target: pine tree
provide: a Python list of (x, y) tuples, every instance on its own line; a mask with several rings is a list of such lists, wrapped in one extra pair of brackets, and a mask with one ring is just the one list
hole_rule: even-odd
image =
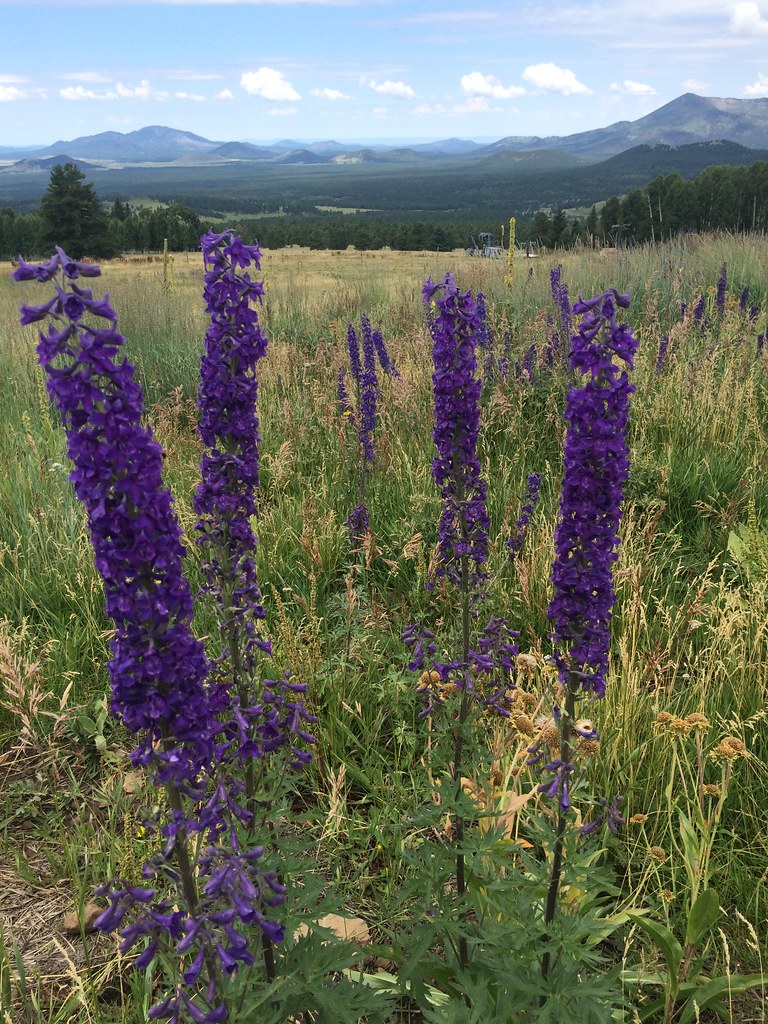
[(73, 163), (53, 166), (48, 189), (41, 198), (40, 211), (42, 222), (42, 241), (50, 246), (59, 245), (71, 258), (80, 259), (88, 256), (103, 258), (115, 255), (115, 246), (109, 235), (108, 220), (92, 184), (85, 184), (85, 174)]

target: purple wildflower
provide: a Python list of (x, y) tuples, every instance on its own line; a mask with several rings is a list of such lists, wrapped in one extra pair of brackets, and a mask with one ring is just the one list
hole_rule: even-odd
[(376, 370), (376, 355), (370, 322), (364, 314), (361, 318), (361, 330), (363, 341), (363, 367), (359, 378), (360, 388), (360, 413), (359, 438), (364, 464), (374, 462), (374, 437), (377, 419), (377, 406), (379, 394), (379, 385)]
[[(199, 771), (212, 755), (214, 731), (206, 686), (209, 668), (202, 644), (191, 633), (193, 605), (190, 589), (182, 573), (184, 549), (171, 495), (162, 479), (163, 452), (143, 420), (145, 402), (132, 365), (120, 357), (125, 338), (117, 331), (117, 319), (105, 299), (96, 301), (90, 291), (71, 282), (68, 288), (57, 286), (55, 300), (38, 307), (52, 323), (39, 335), (38, 358), (47, 375), (48, 392), (61, 417), (67, 437), (67, 453), (74, 467), (70, 475), (76, 494), (85, 507), (97, 570), (103, 578), (107, 613), (116, 623), (108, 668), (112, 686), (111, 708), (131, 732), (142, 733), (133, 760), (155, 767), (158, 778), (183, 788), (194, 783)], [(25, 263), (13, 275), (19, 280), (46, 280), (59, 269), (69, 283), (83, 274), (81, 266), (60, 251), (37, 275), (33, 266)], [(96, 326), (82, 319), (89, 313), (105, 318), (109, 326)], [(99, 269), (88, 264), (89, 277)]]
[(550, 283), (551, 291), (558, 317), (558, 328), (553, 343), (553, 347), (557, 352), (558, 340), (570, 338), (573, 332), (571, 304), (567, 285), (562, 280), (562, 266), (558, 265), (550, 271)]
[(338, 371), (337, 380), (337, 397), (339, 413), (344, 417), (349, 417), (352, 423), (355, 423), (354, 411), (349, 396), (346, 385), (346, 370), (342, 368)]
[(395, 365), (392, 361), (385, 345), (382, 333), (380, 328), (377, 328), (372, 331), (372, 340), (382, 369), (387, 376), (399, 378), (401, 376)]
[(536, 384), (536, 379), (535, 372), (537, 364), (537, 346), (535, 340), (527, 349), (522, 366), (523, 372), (527, 375), (529, 383)]
[(261, 301), (264, 285), (249, 274), (248, 267), (260, 268), (260, 252), (257, 246), (244, 246), (240, 238), (230, 233), (204, 235), (201, 244), (205, 263), (204, 298), (210, 319), (201, 366), (199, 434), (206, 448), (201, 460), (201, 481), (193, 501), (197, 517), (198, 544), (203, 550), (207, 592), (214, 595), (222, 611), (223, 640), (228, 644), (227, 685), (250, 685), (257, 651), (270, 652), (269, 642), (260, 638), (257, 622), (265, 618), (256, 572), (256, 539), (250, 523), (257, 510), (256, 496), (259, 484), (259, 422), (255, 411), (258, 393), (257, 362), (265, 356), (268, 343), (260, 328), (257, 313), (251, 306), (251, 300)]
[(581, 827), (581, 835), (586, 836), (595, 832), (601, 825), (605, 825), (616, 836), (618, 826), (625, 825), (625, 820), (621, 815), (619, 809), (624, 800), (623, 796), (616, 796), (610, 802), (602, 796), (599, 800), (602, 810), (592, 821)]
[(366, 503), (361, 503), (353, 509), (347, 518), (346, 523), (349, 533), (351, 543), (355, 546), (360, 546), (364, 539), (369, 526), (370, 518), (370, 513)]
[(471, 591), (476, 591), (486, 580), (489, 520), (486, 505), (486, 486), (480, 475), (480, 467), (476, 451), (480, 424), (479, 400), (482, 386), (477, 376), (476, 344), (477, 334), (482, 328), (476, 305), (469, 292), (461, 295), (450, 273), (439, 286), (427, 280), (423, 292), (425, 303), (435, 300), (436, 314), (430, 325), (432, 338), (434, 410), (433, 415), (433, 438), (437, 451), (433, 464), (433, 475), (444, 502), (440, 520), (438, 546), (440, 562), (436, 573)]
[(552, 570), (554, 594), (548, 610), (557, 649), (556, 660), (564, 684), (578, 678), (580, 689), (603, 696), (608, 660), (611, 615), (614, 598), (612, 567), (619, 542), (617, 532), (629, 463), (626, 437), (630, 394), (635, 390), (626, 371), (615, 364), (616, 355), (631, 368), (638, 344), (627, 325), (616, 323), (617, 306), (627, 308), (630, 299), (613, 290), (593, 299), (576, 303), (573, 312), (585, 314), (572, 343), (571, 368), (586, 376), (585, 383), (570, 388), (564, 416), (568, 423), (559, 521), (555, 536), (556, 554)]
[(727, 267), (724, 265), (721, 270), (720, 276), (718, 280), (715, 304), (717, 313), (720, 318), (724, 317), (727, 292)]
[(745, 285), (741, 293), (739, 301), (739, 307), (742, 312), (745, 312), (747, 309), (747, 305), (749, 297), (749, 292), (750, 290), (749, 285)]
[(531, 517), (538, 503), (542, 477), (538, 472), (528, 475), (527, 482), (527, 488), (518, 518), (512, 534), (507, 542), (510, 560), (514, 560), (523, 547)]

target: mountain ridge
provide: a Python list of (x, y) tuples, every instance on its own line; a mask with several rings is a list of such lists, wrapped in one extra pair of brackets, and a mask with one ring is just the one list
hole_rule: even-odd
[(487, 145), (456, 138), (409, 145), (348, 145), (332, 140), (301, 144), (291, 139), (263, 146), (234, 140), (214, 141), (185, 130), (155, 124), (126, 133), (108, 131), (71, 140), (58, 140), (50, 146), (26, 150), (0, 146), (0, 158), (15, 160), (40, 160), (66, 153), (75, 160), (100, 161), (106, 164), (171, 164), (179, 160), (188, 166), (197, 155), (203, 163), (211, 163), (211, 155), (223, 162), (304, 162), (311, 164), (377, 163), (431, 160), (477, 161), (506, 152), (562, 151), (587, 161), (603, 160), (639, 145), (660, 144), (676, 147), (693, 143), (726, 140), (753, 149), (768, 149), (768, 98), (747, 99), (704, 97), (688, 92), (634, 121), (619, 121), (610, 125), (565, 136), (507, 136)]

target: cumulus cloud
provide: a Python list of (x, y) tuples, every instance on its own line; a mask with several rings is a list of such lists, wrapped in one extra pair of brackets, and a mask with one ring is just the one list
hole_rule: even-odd
[(119, 82), (116, 85), (115, 90), (120, 97), (126, 99), (139, 99), (145, 101), (153, 100), (160, 101), (166, 101), (169, 97), (169, 93), (154, 89), (147, 79), (142, 79), (138, 87), (132, 88), (128, 87)]
[(461, 77), (460, 83), (463, 90), (468, 96), (480, 97), (485, 96), (497, 99), (505, 99), (525, 95), (526, 88), (518, 86), (503, 86), (499, 80), (493, 75), (484, 75), (479, 72), (472, 72)]
[(452, 107), (452, 112), (460, 114), (472, 114), (492, 112), (502, 112), (502, 108), (495, 106), (491, 106), (486, 96), (469, 96), (465, 101)]
[(68, 101), (80, 101), (93, 100), (97, 101), (106, 100), (114, 100), (118, 98), (118, 94), (114, 91), (98, 92), (86, 88), (82, 85), (62, 88), (59, 93), (61, 98)]
[(416, 97), (415, 91), (409, 86), (401, 81), (392, 81), (388, 79), (380, 83), (372, 80), (367, 83), (372, 90), (378, 93), (404, 99), (411, 99)]
[(26, 98), (27, 94), (13, 85), (8, 85), (0, 84), (0, 102), (12, 102)]
[(579, 94), (584, 95), (592, 95), (592, 90), (577, 80), (573, 70), (561, 68), (550, 62), (529, 66), (522, 72), (522, 77), (537, 88), (545, 92), (558, 92), (566, 96)]
[(310, 90), (311, 95), (331, 101), (337, 101), (351, 98), (338, 90), (327, 88)]
[(188, 100), (194, 102), (206, 102), (206, 96), (199, 94), (194, 94), (183, 91), (178, 91), (174, 93), (175, 98), (183, 100)]
[(256, 71), (244, 73), (241, 77), (240, 82), (241, 87), (248, 93), (269, 101), (278, 102), (295, 101), (301, 98), (297, 91), (284, 77), (283, 72), (267, 67), (261, 67)]
[(610, 88), (613, 91), (628, 95), (655, 95), (656, 91), (652, 86), (630, 80), (624, 80), (623, 83), (611, 83)]
[(234, 100), (234, 95), (230, 89), (223, 89), (215, 95), (215, 99), (225, 101)]
[(745, 94), (751, 97), (768, 97), (768, 75), (758, 72), (758, 79), (754, 84), (746, 86), (744, 90)]
[(768, 37), (768, 18), (762, 17), (758, 4), (751, 1), (736, 3), (730, 22), (730, 30), (737, 35), (752, 37)]

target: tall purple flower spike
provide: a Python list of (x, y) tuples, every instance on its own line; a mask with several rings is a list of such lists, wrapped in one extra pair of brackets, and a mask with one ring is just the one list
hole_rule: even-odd
[[(439, 563), (436, 574), (479, 594), (487, 577), (488, 537), (489, 520), (486, 507), (487, 489), (481, 476), (477, 450), (480, 420), (479, 402), (482, 386), (477, 371), (476, 346), (485, 326), (470, 293), (460, 293), (452, 276), (446, 273), (444, 281), (436, 286), (428, 279), (423, 290), (424, 302), (435, 304), (435, 315), (429, 320), (432, 339), (434, 408), (433, 417), (433, 438), (437, 451), (432, 464), (434, 478), (443, 500), (438, 539)], [(461, 581), (461, 563), (464, 556), (469, 559), (470, 571), (468, 581)]]
[(608, 661), (611, 616), (615, 597), (611, 569), (617, 558), (618, 527), (629, 464), (626, 435), (631, 395), (635, 389), (629, 382), (628, 373), (614, 361), (617, 356), (631, 369), (638, 344), (627, 324), (616, 322), (617, 307), (628, 308), (630, 298), (612, 290), (591, 300), (578, 299), (573, 312), (585, 315), (572, 341), (571, 369), (584, 375), (584, 381), (570, 388), (564, 416), (568, 423), (559, 523), (555, 535), (556, 554), (552, 570), (554, 594), (548, 610), (557, 651), (556, 660), (563, 679), (578, 678), (582, 689), (603, 697)]

